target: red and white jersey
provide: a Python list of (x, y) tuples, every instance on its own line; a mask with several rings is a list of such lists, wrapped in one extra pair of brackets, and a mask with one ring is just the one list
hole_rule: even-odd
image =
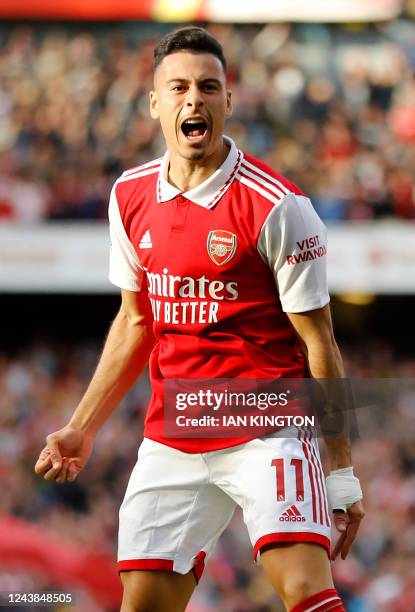
[(163, 436), (163, 380), (174, 378), (257, 378), (304, 377), (306, 373), (304, 358), (286, 314), (304, 312), (322, 307), (329, 302), (326, 273), (326, 230), (309, 200), (298, 188), (265, 164), (238, 149), (228, 138), (230, 151), (223, 165), (204, 182), (188, 192), (181, 192), (167, 181), (168, 155), (149, 163), (127, 171), (116, 181), (111, 194), (109, 210), (111, 240), (110, 281), (121, 288), (138, 292), (146, 283), (154, 317), (154, 331), (157, 341), (150, 358), (149, 369), (153, 392), (146, 417), (144, 436), (186, 452), (207, 452), (242, 443), (247, 439), (174, 439)]

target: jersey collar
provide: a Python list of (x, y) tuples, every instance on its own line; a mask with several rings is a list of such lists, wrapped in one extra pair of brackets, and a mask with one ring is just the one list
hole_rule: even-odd
[(182, 192), (167, 181), (168, 155), (168, 150), (163, 157), (158, 175), (157, 188), (157, 199), (159, 203), (168, 201), (182, 194), (187, 199), (205, 208), (212, 208), (222, 197), (232, 183), (242, 160), (242, 153), (231, 139), (225, 136), (224, 139), (231, 146), (227, 157), (221, 166), (205, 181), (196, 187), (186, 192)]

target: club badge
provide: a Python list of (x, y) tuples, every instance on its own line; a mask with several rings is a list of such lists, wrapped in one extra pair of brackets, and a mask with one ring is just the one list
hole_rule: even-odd
[(209, 232), (207, 240), (207, 249), (209, 256), (216, 265), (220, 266), (228, 262), (235, 254), (237, 243), (237, 238), (235, 234), (225, 230), (213, 230)]

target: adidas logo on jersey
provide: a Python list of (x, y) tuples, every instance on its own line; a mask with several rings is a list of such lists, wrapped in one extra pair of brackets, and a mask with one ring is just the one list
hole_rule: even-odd
[(147, 230), (142, 237), (139, 243), (139, 248), (141, 249), (145, 249), (152, 248), (152, 243), (150, 234), (149, 230)]
[(279, 521), (288, 522), (305, 522), (306, 520), (304, 516), (303, 516), (295, 505), (293, 505), (285, 511), (279, 518)]

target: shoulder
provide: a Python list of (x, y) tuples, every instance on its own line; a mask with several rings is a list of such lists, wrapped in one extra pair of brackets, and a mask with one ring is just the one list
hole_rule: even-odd
[(131, 168), (124, 171), (121, 176), (117, 179), (116, 184), (132, 181), (138, 180), (151, 175), (158, 173), (163, 159), (162, 157), (156, 159), (136, 167)]
[(291, 194), (304, 197), (304, 193), (293, 183), (273, 169), (272, 167), (260, 160), (244, 152), (243, 157), (236, 178), (249, 190), (251, 190), (258, 200), (265, 200), (275, 205), (281, 203), (287, 195)]
[(115, 181), (112, 191), (112, 197), (117, 203), (121, 210), (122, 215), (141, 202), (146, 195), (151, 194), (156, 194), (156, 188), (158, 175), (163, 158), (161, 157), (139, 166), (124, 171), (120, 177)]
[(157, 187), (157, 179), (161, 163), (163, 158), (158, 158), (147, 163), (124, 171), (120, 177), (115, 182), (112, 188), (109, 207), (110, 219), (112, 221), (120, 215), (124, 224), (128, 226), (130, 219), (137, 209), (144, 202), (146, 197), (150, 194), (155, 196)]

